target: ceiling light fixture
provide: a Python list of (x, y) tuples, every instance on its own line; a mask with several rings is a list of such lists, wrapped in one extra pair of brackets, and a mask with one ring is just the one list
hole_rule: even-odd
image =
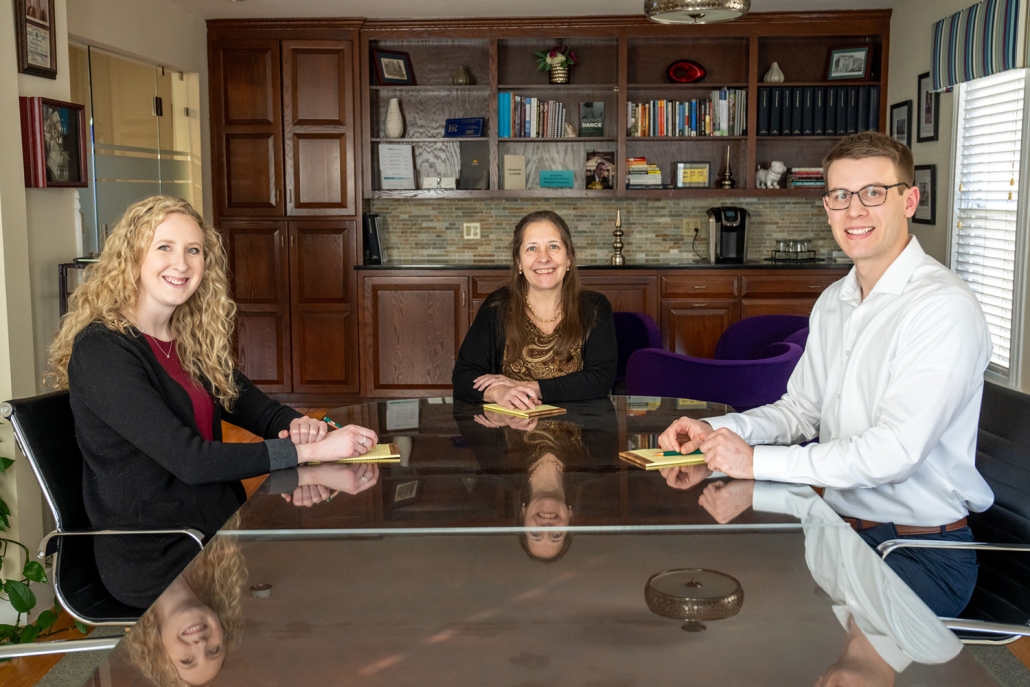
[(750, 9), (750, 0), (645, 0), (644, 7), (645, 14), (650, 20), (661, 23), (678, 24), (703, 24), (730, 21), (745, 15)]

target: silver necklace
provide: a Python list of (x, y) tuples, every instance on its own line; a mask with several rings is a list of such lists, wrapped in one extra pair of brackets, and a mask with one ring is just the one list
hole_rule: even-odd
[(161, 353), (168, 359), (170, 359), (171, 353), (175, 345), (174, 340), (170, 343), (168, 352), (165, 352), (156, 338), (150, 335), (137, 323), (133, 324), (141, 333), (150, 338)]

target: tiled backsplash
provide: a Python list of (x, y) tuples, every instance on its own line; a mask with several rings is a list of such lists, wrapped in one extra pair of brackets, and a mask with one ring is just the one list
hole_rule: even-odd
[[(457, 199), (423, 200), (378, 199), (371, 201), (371, 210), (385, 219), (384, 251), (387, 264), (493, 264), (509, 262), (511, 233), (520, 218), (535, 210), (550, 209), (561, 215), (570, 226), (580, 264), (607, 264), (612, 253), (613, 231), (617, 207), (622, 211), (626, 264), (681, 264), (707, 261), (707, 207), (736, 204), (749, 210), (749, 261), (769, 257), (778, 238), (811, 239), (810, 246), (822, 258), (837, 249), (820, 200), (808, 198), (772, 198), (762, 197), (720, 202), (712, 199), (599, 201), (595, 199), (540, 198), (486, 201)], [(683, 219), (701, 220), (702, 230), (695, 247), (703, 259), (695, 255), (683, 228)], [(480, 222), (481, 240), (464, 240), (462, 230), (463, 222)]]

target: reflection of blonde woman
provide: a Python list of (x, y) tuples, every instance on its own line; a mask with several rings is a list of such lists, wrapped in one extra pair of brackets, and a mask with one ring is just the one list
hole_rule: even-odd
[[(243, 628), (241, 601), (242, 588), (247, 576), (244, 561), (237, 544), (230, 537), (218, 536), (213, 539), (203, 551), (168, 588), (130, 630), (125, 640), (132, 661), (146, 678), (156, 687), (180, 687), (210, 684), (220, 670), (227, 655), (240, 641)], [(235, 527), (231, 522), (226, 527)]]

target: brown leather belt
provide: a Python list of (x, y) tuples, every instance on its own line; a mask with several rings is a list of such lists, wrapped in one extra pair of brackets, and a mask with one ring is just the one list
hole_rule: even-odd
[[(899, 535), (913, 535), (932, 534), (948, 532), (960, 529), (967, 526), (967, 518), (963, 517), (961, 519), (949, 524), (938, 526), (917, 526), (895, 525), (895, 529)], [(842, 516), (843, 520), (849, 524), (855, 531), (861, 531), (882, 525), (883, 523)]]

